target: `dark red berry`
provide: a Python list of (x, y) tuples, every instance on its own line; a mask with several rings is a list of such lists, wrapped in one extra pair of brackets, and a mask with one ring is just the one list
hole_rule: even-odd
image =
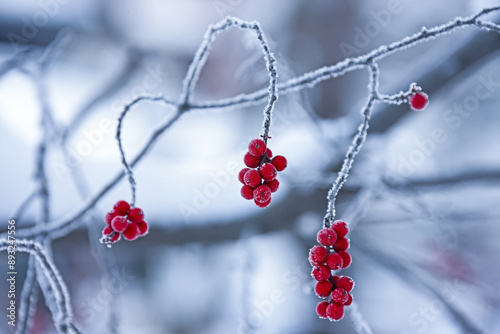
[(280, 184), (278, 180), (277, 179), (273, 179), (275, 180), (264, 182), (265, 186), (266, 185), (270, 188), (273, 193), (277, 191), (279, 188), (279, 184)]
[(349, 292), (353, 289), (354, 285), (354, 281), (350, 277), (346, 276), (341, 276), (336, 283), (336, 287), (339, 288), (341, 288), (348, 292)]
[(147, 234), (149, 231), (149, 226), (147, 222), (146, 221), (142, 221), (142, 222), (137, 223), (137, 226), (139, 230), (139, 236), (143, 236)]
[(108, 225), (108, 226), (105, 227), (102, 232), (103, 235), (109, 235), (114, 232), (113, 228), (112, 227)]
[(336, 284), (340, 277), (337, 275), (333, 275), (332, 278), (333, 283)]
[(273, 155), (272, 151), (268, 148), (266, 150), (266, 155), (268, 159), (271, 159)]
[(311, 275), (318, 281), (325, 281), (329, 279), (331, 274), (330, 268), (324, 265), (313, 267)]
[(283, 171), (287, 166), (287, 161), (285, 157), (280, 155), (277, 155), (279, 156), (275, 156), (272, 160), (272, 163), (276, 168), (277, 171)]
[(121, 216), (117, 216), (112, 220), (111, 225), (114, 231), (119, 232), (119, 233), (124, 231), (127, 227), (129, 223), (127, 219), (125, 217)]
[(253, 191), (254, 193), (254, 188), (251, 187), (247, 185), (245, 185), (241, 188), (240, 192), (241, 196), (245, 199), (250, 200), (254, 198)]
[(428, 95), (422, 92), (419, 92), (414, 94), (410, 97), (410, 103), (411, 107), (415, 110), (422, 110), (427, 106), (428, 102)]
[(324, 246), (328, 246), (327, 247), (331, 246), (335, 243), (337, 239), (337, 235), (335, 231), (333, 229), (329, 228), (322, 228), (317, 234), (317, 241)]
[(271, 181), (275, 179), (277, 175), (277, 171), (275, 166), (269, 163), (264, 163), (259, 169), (260, 174), (264, 180), (265, 181)]
[(348, 306), (352, 304), (353, 300), (353, 298), (351, 294), (348, 294), (348, 300), (345, 304), (344, 302), (344, 306)]
[(110, 243), (114, 243), (118, 242), (121, 238), (121, 233), (115, 233), (111, 238)]
[(144, 213), (142, 209), (138, 208), (134, 208), (129, 211), (128, 218), (131, 222), (137, 223), (143, 220), (144, 218)]
[(124, 240), (125, 239), (129, 241), (132, 241), (138, 238), (139, 236), (139, 229), (137, 225), (138, 224), (132, 223), (130, 224), (129, 224), (123, 233)]
[(343, 264), (343, 260), (341, 256), (337, 253), (333, 253), (329, 254), (326, 261), (329, 268), (333, 270), (337, 270), (341, 269)]
[(330, 303), (327, 308), (326, 311), (328, 318), (333, 321), (338, 321), (342, 319), (344, 315), (344, 307), (335, 303)]
[(332, 291), (331, 298), (332, 301), (338, 304), (342, 305), (346, 302), (348, 301), (348, 292), (342, 288), (336, 288), (336, 289)]
[(241, 183), (245, 184), (244, 180), (244, 176), (246, 172), (250, 170), (250, 168), (244, 168), (241, 170), (240, 171), (238, 175), (238, 179)]
[(349, 247), (349, 239), (347, 239), (343, 237), (339, 237), (335, 243), (334, 242), (333, 248), (338, 252), (342, 251), (346, 251)]
[(344, 237), (348, 234), (349, 230), (348, 224), (346, 222), (339, 220), (333, 222), (331, 228), (335, 231), (339, 238), (340, 237)]
[(344, 251), (339, 251), (338, 254), (342, 257), (343, 261), (343, 265), (342, 268), (344, 269), (349, 267), (352, 261), (351, 255), (348, 252)]
[(260, 139), (255, 139), (251, 141), (248, 146), (248, 150), (250, 154), (256, 157), (261, 157), (266, 151), (266, 145), (264, 141)]
[(328, 302), (324, 301), (323, 301), (319, 303), (318, 303), (316, 307), (316, 311), (317, 315), (321, 318), (327, 318), (327, 314), (326, 311), (328, 304), (329, 306)]
[(114, 206), (114, 210), (118, 213), (122, 215), (126, 215), (130, 209), (130, 204), (125, 201), (118, 201)]
[(319, 265), (323, 264), (327, 260), (328, 252), (326, 248), (317, 245), (311, 248), (309, 254), (309, 260), (312, 265)]
[(253, 194), (256, 202), (264, 203), (270, 200), (271, 198), (271, 189), (266, 185), (261, 185), (256, 188), (255, 189)]
[(260, 157), (256, 157), (247, 152), (245, 155), (243, 160), (244, 160), (245, 165), (251, 168), (255, 168), (259, 166), (260, 164), (261, 159)]
[(315, 286), (315, 293), (316, 293), (318, 297), (324, 298), (329, 296), (332, 291), (332, 286), (331, 282), (327, 281), (322, 281), (324, 282), (318, 282)]
[(105, 216), (105, 222), (109, 225), (110, 225), (113, 218), (119, 215), (115, 210), (110, 210), (112, 211), (107, 212)]
[(271, 201), (271, 197), (268, 201), (264, 202), (258, 202), (254, 197), (254, 201), (256, 205), (260, 208), (264, 208), (270, 205)]
[(246, 172), (244, 176), (244, 184), (254, 188), (260, 184), (261, 182), (261, 177), (258, 171), (256, 170), (251, 169)]

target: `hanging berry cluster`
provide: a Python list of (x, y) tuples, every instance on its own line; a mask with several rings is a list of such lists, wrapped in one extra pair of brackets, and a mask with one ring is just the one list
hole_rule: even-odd
[(347, 252), (350, 242), (346, 237), (349, 231), (348, 225), (343, 221), (337, 220), (328, 228), (324, 228), (319, 231), (317, 235), (317, 240), (319, 244), (310, 249), (309, 260), (313, 267), (311, 275), (318, 281), (315, 286), (315, 291), (318, 297), (323, 298), (329, 297), (327, 301), (323, 301), (318, 304), (316, 310), (319, 317), (323, 318), (327, 318), (333, 321), (338, 321), (342, 319), (344, 315), (344, 306), (349, 306), (352, 302), (352, 296), (350, 292), (355, 284), (350, 277), (344, 276), (340, 277), (332, 274), (332, 272), (349, 267), (351, 263), (351, 255)]
[(144, 219), (144, 213), (142, 209), (138, 208), (132, 208), (127, 201), (118, 201), (114, 206), (113, 210), (105, 214), (105, 221), (107, 225), (103, 230), (102, 233), (101, 243), (105, 243), (109, 247), (120, 240), (122, 235), (127, 241), (132, 241), (141, 236), (145, 236), (148, 232), (149, 228), (148, 223)]
[(278, 155), (273, 158), (272, 151), (268, 148), (263, 140), (259, 139), (253, 139), (248, 146), (248, 151), (244, 157), (244, 164), (250, 168), (244, 168), (239, 172), (238, 179), (243, 185), (240, 192), (242, 197), (248, 200), (253, 200), (258, 207), (264, 208), (270, 205), (271, 199), (271, 193), (276, 192), (279, 187), (279, 182), (277, 179), (277, 173), (283, 171), (287, 166), (287, 161), (285, 157)]

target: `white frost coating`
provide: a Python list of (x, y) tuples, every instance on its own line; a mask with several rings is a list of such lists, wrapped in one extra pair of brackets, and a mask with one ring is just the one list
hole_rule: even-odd
[(360, 312), (358, 308), (357, 302), (353, 302), (348, 308), (347, 306), (347, 312), (352, 322), (353, 322), (356, 333), (361, 334), (373, 334), (373, 332), (368, 324)]

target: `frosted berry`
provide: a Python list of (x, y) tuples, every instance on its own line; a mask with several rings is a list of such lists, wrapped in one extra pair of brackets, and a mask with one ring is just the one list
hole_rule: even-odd
[(350, 277), (346, 276), (341, 276), (336, 283), (335, 282), (337, 288), (341, 288), (343, 289), (347, 292), (349, 292), (353, 289), (354, 285), (354, 281)]
[(266, 151), (266, 145), (264, 141), (260, 139), (255, 139), (251, 141), (248, 146), (248, 150), (250, 154), (256, 157), (261, 157)]
[(348, 294), (348, 300), (345, 304), (344, 302), (344, 306), (348, 306), (352, 304), (353, 300), (353, 298), (351, 294)]
[(130, 204), (125, 201), (118, 201), (114, 206), (114, 210), (118, 213), (122, 215), (126, 215), (130, 209)]
[(273, 179), (275, 180), (265, 182), (263, 183), (269, 187), (272, 193), (276, 192), (279, 188), (279, 184), (280, 184), (278, 180), (277, 179)]
[(142, 221), (138, 223), (137, 222), (137, 226), (139, 230), (139, 236), (143, 236), (147, 234), (149, 231), (149, 226), (147, 222), (143, 221)]
[(277, 171), (275, 166), (269, 163), (264, 163), (259, 169), (260, 174), (264, 180), (265, 181), (271, 181), (275, 179), (277, 175)]
[(349, 228), (346, 222), (339, 220), (333, 222), (331, 227), (336, 233), (339, 237), (344, 237), (348, 234), (349, 230)]
[(275, 156), (272, 160), (272, 163), (276, 168), (277, 171), (283, 171), (287, 166), (287, 161), (285, 157), (280, 155), (277, 155), (279, 156)]
[(348, 252), (344, 251), (339, 251), (338, 254), (342, 257), (343, 261), (343, 265), (342, 268), (344, 269), (349, 267), (352, 261), (351, 255)]
[(115, 233), (111, 238), (109, 241), (110, 243), (114, 243), (118, 242), (121, 238), (121, 234), (119, 233)]
[(244, 184), (254, 188), (254, 187), (258, 186), (261, 182), (261, 177), (259, 173), (255, 170), (249, 170), (245, 173), (244, 178)]
[(255, 189), (253, 194), (254, 196), (255, 201), (260, 203), (264, 203), (270, 200), (271, 198), (271, 189), (266, 185), (261, 185), (256, 188)]
[(340, 277), (337, 275), (333, 275), (332, 278), (333, 284), (334, 282), (335, 286)]
[(328, 318), (333, 321), (338, 321), (342, 319), (344, 315), (344, 307), (335, 303), (330, 303), (327, 308), (326, 311)]
[(125, 217), (121, 216), (114, 217), (111, 223), (111, 227), (112, 227), (114, 231), (119, 232), (119, 233), (125, 231), (128, 225), (128, 221)]
[(343, 260), (341, 256), (337, 253), (333, 253), (329, 254), (326, 261), (328, 266), (329, 267), (333, 270), (337, 270), (341, 269), (343, 264)]
[(110, 225), (113, 218), (119, 215), (119, 213), (118, 213), (114, 210), (110, 211), (105, 215), (105, 220), (106, 224)]
[(317, 241), (322, 245), (327, 247), (331, 246), (335, 243), (337, 239), (337, 235), (335, 231), (333, 229), (329, 228), (322, 228), (317, 234)]
[(109, 235), (114, 232), (113, 228), (112, 227), (108, 225), (108, 226), (105, 227), (102, 232), (103, 235)]
[(324, 282), (318, 282), (315, 286), (315, 292), (318, 296), (319, 297), (324, 298), (329, 296), (332, 291), (332, 286), (331, 282), (327, 281), (322, 281)]
[(142, 209), (138, 208), (134, 208), (130, 210), (128, 214), (128, 219), (132, 222), (137, 223), (143, 220), (144, 218), (144, 213)]
[(272, 151), (268, 148), (266, 150), (266, 155), (268, 159), (271, 159), (273, 155)]
[(314, 265), (319, 265), (324, 263), (327, 259), (328, 253), (327, 249), (321, 246), (315, 246), (310, 249), (309, 256), (309, 261)]
[(132, 224), (129, 224), (123, 233), (124, 240), (125, 239), (129, 241), (132, 241), (138, 238), (139, 236), (139, 230), (136, 224), (134, 223), (130, 223)]
[(254, 198), (253, 191), (254, 193), (254, 188), (251, 187), (247, 185), (245, 185), (241, 188), (240, 192), (241, 196), (245, 199), (250, 200)]
[(254, 201), (256, 205), (260, 208), (264, 208), (270, 205), (271, 201), (271, 198), (269, 198), (269, 200), (265, 202), (258, 202), (254, 197)]
[(244, 176), (246, 172), (250, 170), (250, 168), (244, 168), (241, 170), (240, 171), (238, 175), (238, 179), (241, 183), (245, 184), (244, 180)]
[(422, 110), (427, 106), (428, 102), (428, 95), (422, 92), (417, 92), (410, 97), (410, 104), (413, 110)]
[(333, 248), (338, 252), (342, 251), (346, 251), (349, 247), (349, 240), (343, 237), (339, 237), (335, 243), (334, 242)]
[(331, 298), (332, 301), (336, 303), (341, 305), (346, 304), (344, 303), (348, 301), (348, 292), (342, 288), (336, 288), (336, 289), (332, 291)]
[(260, 157), (256, 157), (247, 152), (245, 155), (243, 160), (244, 160), (245, 165), (251, 168), (255, 168), (259, 166), (260, 164), (261, 159)]
[(319, 265), (321, 266), (313, 267), (311, 275), (318, 281), (325, 281), (329, 279), (331, 274), (330, 268), (324, 265)]
[(327, 318), (327, 315), (326, 310), (329, 304), (325, 301), (321, 301), (323, 302), (318, 303), (316, 307), (316, 311), (317, 315), (321, 318)]

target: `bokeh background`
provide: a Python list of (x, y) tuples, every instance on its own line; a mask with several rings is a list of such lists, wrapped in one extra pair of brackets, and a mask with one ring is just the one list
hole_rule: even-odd
[[(350, 221), (353, 263), (344, 273), (354, 278), (357, 309), (338, 324), (317, 318), (314, 309), (317, 302), (307, 256), (326, 210), (326, 195), (361, 118), (360, 110), (367, 96), (367, 72), (359, 70), (302, 91), (280, 96), (276, 106), (269, 145), (273, 152), (288, 157), (289, 168), (280, 175), (281, 186), (268, 209), (260, 209), (240, 197), (237, 176), (247, 142), (261, 133), (263, 105), (189, 112), (170, 129), (134, 170), (137, 183), (137, 205), (143, 209), (151, 226), (150, 235), (132, 242), (122, 241), (109, 250), (97, 242), (105, 214), (118, 199), (130, 200), (130, 189), (124, 180), (101, 199), (92, 213), (81, 218), (85, 225), (53, 242), (52, 255), (71, 293), (74, 314), (85, 333), (109, 333), (110, 318), (118, 322), (119, 333), (289, 333), (361, 333), (359, 313), (375, 333), (407, 334), (422, 333), (500, 333), (500, 272), (499, 268), (500, 168), (500, 35), (469, 27), (390, 56), (380, 62), (382, 92), (393, 95), (416, 81), (430, 96), (430, 106), (423, 112), (411, 112), (408, 106), (377, 105), (368, 138), (338, 199), (338, 218)], [(17, 230), (44, 220), (39, 200), (14, 217), (21, 203), (36, 189), (36, 155), (42, 135), (42, 100), (49, 106), (72, 159), (66, 162), (57, 143), (48, 147), (46, 171), (50, 193), (50, 221), (70, 216), (122, 169), (114, 135), (117, 116), (126, 102), (139, 95), (164, 95), (177, 100), (187, 68), (208, 26), (229, 15), (259, 21), (277, 59), (279, 81), (364, 53), (420, 30), (447, 22), (457, 16), (467, 16), (499, 3), (492, 0), (451, 0), (429, 3), (407, 0), (344, 1), (254, 0), (119, 0), (0, 1), (0, 209), (2, 233), (9, 219), (16, 218)], [(214, 100), (266, 88), (268, 79), (259, 45), (252, 34), (233, 29), (217, 38), (197, 86), (195, 101)], [(130, 158), (141, 148), (152, 128), (173, 113), (167, 106), (147, 102), (137, 106), (124, 122), (123, 134), (125, 151)], [(51, 315), (40, 294), (29, 333), (55, 333)], [(30, 74), (46, 47), (63, 33), (65, 45), (51, 56), (44, 78)], [(25, 277), (28, 255), (18, 253), (18, 298)], [(5, 279), (0, 280), (0, 307), (5, 312), (7, 287)], [(2, 317), (0, 333), (15, 333)], [(37, 86), (42, 80), (46, 91), (40, 95)], [(1, 269), (8, 259), (0, 253)], [(499, 22), (494, 13), (487, 18)]]

